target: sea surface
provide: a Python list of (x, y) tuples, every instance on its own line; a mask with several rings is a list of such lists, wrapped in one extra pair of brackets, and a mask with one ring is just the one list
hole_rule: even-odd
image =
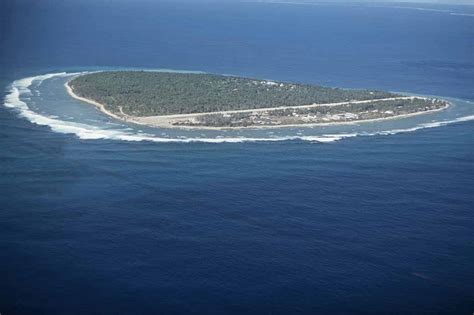
[[(474, 6), (343, 4), (316, 5), (248, 2), (94, 1), (8, 0), (0, 2), (0, 277), (0, 314), (402, 314), (472, 314), (474, 307)], [(67, 95), (63, 85), (74, 73), (111, 69), (143, 69), (164, 71), (197, 71), (350, 88), (368, 88), (445, 98), (454, 104), (446, 111), (391, 121), (341, 126), (217, 132), (155, 129), (118, 122)]]

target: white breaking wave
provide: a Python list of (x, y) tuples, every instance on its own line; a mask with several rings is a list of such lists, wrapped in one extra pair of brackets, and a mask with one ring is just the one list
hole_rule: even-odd
[(106, 139), (128, 141), (146, 141), (166, 143), (167, 142), (175, 142), (188, 143), (195, 142), (218, 143), (262, 142), (290, 141), (295, 140), (325, 143), (332, 142), (351, 137), (362, 136), (385, 135), (390, 135), (401, 133), (411, 132), (422, 129), (438, 127), (453, 123), (474, 120), (474, 115), (461, 117), (451, 120), (420, 124), (414, 127), (405, 129), (398, 129), (368, 133), (353, 133), (329, 134), (317, 136), (306, 136), (302, 135), (274, 137), (226, 137), (218, 136), (214, 138), (196, 137), (183, 137), (173, 138), (159, 137), (154, 135), (141, 132), (134, 132), (132, 128), (108, 129), (83, 123), (60, 120), (57, 116), (48, 116), (37, 113), (30, 109), (26, 103), (22, 101), (20, 97), (31, 95), (30, 87), (34, 81), (41, 85), (42, 81), (56, 77), (66, 77), (76, 75), (81, 73), (70, 73), (62, 72), (36, 76), (21, 79), (13, 82), (9, 93), (5, 98), (4, 106), (16, 110), (19, 116), (26, 119), (35, 124), (50, 127), (52, 131), (64, 134), (73, 134), (80, 138), (85, 140)]
[(249, 0), (245, 2), (254, 3), (276, 4), (285, 5), (293, 5), (316, 6), (324, 6), (339, 5), (359, 7), (363, 7), (367, 6), (373, 8), (399, 9), (407, 10), (424, 11), (429, 12), (449, 14), (455, 16), (463, 16), (474, 17), (474, 13), (453, 12), (455, 11), (444, 9), (439, 9), (423, 7), (406, 6), (398, 5), (368, 4), (353, 2), (355, 3), (343, 2), (339, 3), (323, 2), (310, 2), (304, 1), (300, 2), (294, 1), (287, 1), (265, 0)]
[(458, 13), (452, 12), (449, 14), (456, 16), (463, 16), (474, 17), (474, 14), (466, 13)]
[(423, 129), (440, 127), (443, 126), (454, 123), (470, 121), (474, 120), (474, 115), (470, 115), (468, 116), (460, 117), (455, 119), (429, 123), (423, 123), (411, 128), (401, 129), (397, 129), (385, 131), (375, 132), (377, 133), (367, 134), (368, 135), (391, 135), (401, 133), (411, 132)]

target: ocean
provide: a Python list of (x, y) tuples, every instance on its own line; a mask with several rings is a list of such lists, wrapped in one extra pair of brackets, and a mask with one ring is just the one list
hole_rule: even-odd
[[(474, 309), (474, 136), (474, 6), (347, 4), (304, 5), (283, 3), (182, 1), (96, 1), (8, 0), (0, 2), (0, 81), (3, 104), (0, 108), (0, 314), (277, 314), (471, 314)], [(158, 130), (128, 125), (103, 116), (96, 108), (70, 99), (62, 86), (70, 73), (88, 71), (131, 68), (206, 72), (350, 88), (366, 88), (444, 97), (455, 105), (442, 113), (385, 122), (344, 126), (223, 132)]]

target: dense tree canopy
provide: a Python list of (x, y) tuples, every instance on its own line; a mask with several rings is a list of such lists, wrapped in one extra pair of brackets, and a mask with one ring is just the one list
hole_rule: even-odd
[(193, 113), (273, 107), (305, 105), (316, 103), (329, 103), (356, 100), (365, 100), (392, 97), (396, 95), (387, 92), (363, 90), (349, 90), (302, 84), (297, 84), (239, 77), (209, 74), (156, 72), (142, 71), (108, 71), (86, 74), (73, 79), (70, 83), (77, 95), (93, 100), (105, 105), (108, 110), (119, 114), (121, 110), (126, 114), (134, 116), (146, 116), (172, 114)]

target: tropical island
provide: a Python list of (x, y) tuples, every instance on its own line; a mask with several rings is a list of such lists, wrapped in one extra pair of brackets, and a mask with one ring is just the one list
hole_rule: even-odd
[(439, 99), (410, 96), (375, 90), (356, 90), (324, 87), (313, 85), (293, 83), (202, 73), (182, 73), (139, 71), (106, 71), (83, 74), (75, 77), (65, 84), (71, 96), (99, 107), (106, 114), (125, 121), (159, 127), (216, 128), (269, 127), (316, 124), (351, 123), (372, 120), (396, 118), (444, 109), (449, 106), (448, 102)]

